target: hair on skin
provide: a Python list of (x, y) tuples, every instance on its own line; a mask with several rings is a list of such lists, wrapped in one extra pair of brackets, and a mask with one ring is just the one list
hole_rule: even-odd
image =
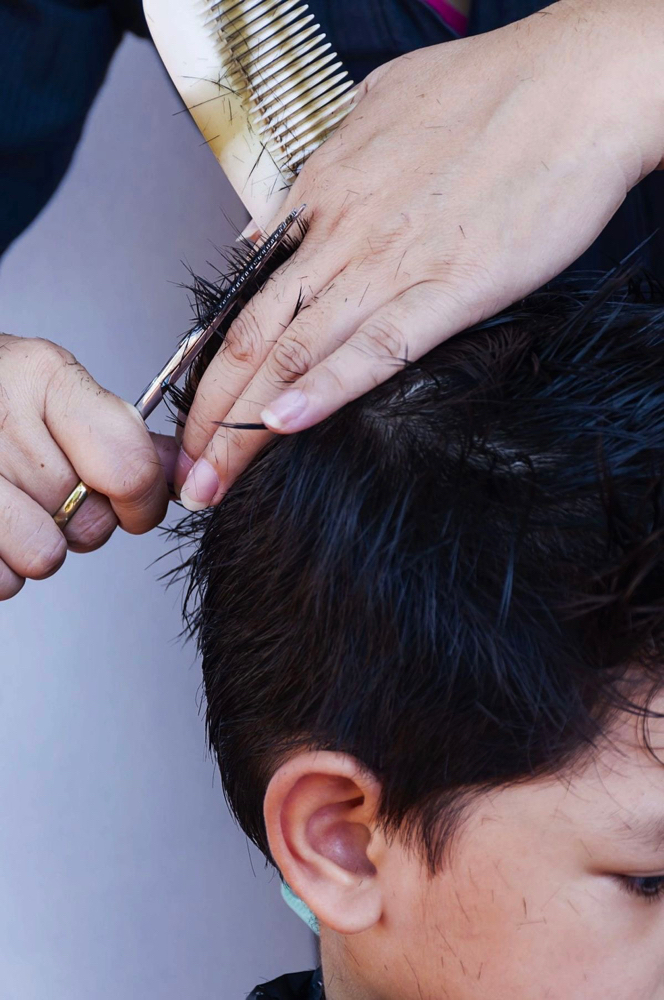
[[(184, 426), (183, 416), (189, 411), (198, 382), (202, 374), (223, 343), (226, 333), (234, 320), (254, 294), (260, 291), (270, 279), (276, 269), (288, 260), (303, 240), (307, 231), (306, 219), (300, 217), (273, 250), (268, 260), (244, 285), (242, 294), (237, 296), (233, 306), (218, 329), (208, 341), (188, 373), (184, 388), (173, 385), (169, 385), (167, 400), (180, 411), (175, 420), (180, 426)], [(222, 259), (224, 266), (223, 270), (211, 264), (214, 274), (212, 280), (196, 274), (189, 267), (190, 281), (182, 286), (189, 292), (193, 316), (192, 329), (198, 327), (207, 328), (219, 314), (225, 295), (244, 270), (249, 256), (256, 252), (256, 244), (239, 233), (235, 246), (226, 248), (214, 247)], [(248, 425), (233, 424), (234, 427), (265, 429), (264, 424)], [(301, 303), (300, 299), (294, 305), (294, 315), (301, 309)], [(222, 421), (219, 426), (226, 426)]]
[[(662, 508), (664, 420), (664, 294), (645, 276), (622, 268), (600, 283), (583, 277), (546, 288), (395, 372), (394, 377), (307, 431), (273, 440), (216, 508), (184, 518), (174, 535), (194, 545), (177, 574), (187, 579), (186, 623), (202, 654), (209, 738), (219, 763), (226, 796), (243, 829), (269, 858), (263, 812), (265, 790), (278, 764), (300, 748), (349, 753), (381, 781), (380, 818), (387, 833), (398, 833), (420, 848), (432, 872), (436, 870), (470, 796), (495, 787), (558, 772), (584, 758), (619, 709), (641, 714), (647, 739), (648, 708), (639, 695), (661, 688), (664, 653), (664, 521)], [(217, 286), (198, 279), (193, 284), (199, 317), (214, 307)], [(185, 411), (206, 361), (204, 357), (177, 402)]]

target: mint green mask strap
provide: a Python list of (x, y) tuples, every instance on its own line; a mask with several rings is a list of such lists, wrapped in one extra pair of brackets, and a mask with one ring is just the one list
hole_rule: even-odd
[(309, 927), (316, 935), (320, 934), (318, 921), (316, 917), (305, 903), (297, 896), (293, 892), (286, 882), (282, 880), (281, 891), (282, 897), (288, 905)]

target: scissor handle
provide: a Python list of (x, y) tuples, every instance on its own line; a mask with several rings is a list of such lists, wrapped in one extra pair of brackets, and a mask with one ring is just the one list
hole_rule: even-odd
[[(231, 310), (248, 282), (263, 268), (292, 225), (307, 207), (303, 205), (290, 213), (271, 235), (265, 239), (248, 258), (246, 264), (224, 294), (217, 313), (206, 327), (199, 325), (184, 338), (174, 353), (161, 370), (151, 381), (140, 396), (135, 405), (141, 417), (145, 420), (162, 400), (168, 387), (175, 384), (188, 369)], [(91, 492), (81, 480), (53, 516), (56, 525), (63, 530)]]

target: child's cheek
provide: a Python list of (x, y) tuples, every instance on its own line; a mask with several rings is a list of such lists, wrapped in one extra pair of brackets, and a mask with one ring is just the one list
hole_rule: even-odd
[[(463, 981), (494, 983), (500, 997), (505, 983), (513, 983), (515, 988), (525, 988), (537, 964), (546, 965), (553, 951), (569, 952), (566, 942), (569, 919), (575, 915), (555, 905), (558, 894), (565, 889), (558, 878), (557, 882), (540, 869), (531, 870), (527, 862), (486, 856), (454, 866), (454, 870), (433, 879), (425, 892), (423, 925), (427, 928), (428, 947), (436, 953), (440, 969), (445, 968), (445, 981), (461, 988)], [(468, 995), (484, 997), (484, 991)]]

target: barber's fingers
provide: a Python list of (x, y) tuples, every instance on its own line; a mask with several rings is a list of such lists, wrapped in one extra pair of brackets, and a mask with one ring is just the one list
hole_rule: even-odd
[[(107, 498), (93, 491), (76, 513), (65, 529), (69, 550), (76, 552), (90, 552), (102, 546), (110, 537), (118, 522)], [(151, 432), (150, 435), (156, 450), (168, 488), (172, 489), (174, 469), (179, 449), (174, 437)]]
[(164, 516), (168, 500), (168, 491), (163, 468), (144, 422), (134, 407), (100, 387), (79, 364), (72, 361), (53, 373), (45, 399), (44, 418), (47, 428), (66, 456), (79, 477), (92, 489), (108, 497), (121, 526), (130, 533), (141, 533), (154, 527)]
[[(44, 579), (57, 571), (66, 558), (67, 544), (64, 536), (55, 524), (51, 516), (35, 501), (5, 479), (0, 478), (0, 560), (19, 578)], [(3, 596), (13, 596), (15, 589)]]
[[(23, 339), (0, 334), (2, 353), (2, 380), (0, 404), (0, 599), (9, 599), (21, 589), (25, 578), (41, 579), (54, 573), (63, 562), (68, 548), (81, 552), (100, 547), (113, 531), (119, 518), (127, 529), (138, 533), (156, 525), (165, 511), (168, 493), (167, 482), (172, 480), (177, 448), (175, 440), (156, 434), (154, 444), (135, 408), (102, 389), (67, 351), (43, 340)], [(52, 517), (82, 478), (92, 491), (62, 533)]]
[[(288, 261), (273, 274), (261, 291), (254, 295), (231, 326), (221, 348), (203, 376), (187, 419), (182, 437), (184, 455), (196, 460), (213, 436), (219, 421), (223, 421), (274, 347), (279, 337), (292, 321), (297, 308), (309, 305), (323, 289), (331, 283), (340, 267), (334, 248), (313, 241), (309, 232), (302, 245)], [(186, 472), (186, 461), (181, 460), (176, 470), (175, 483), (177, 489), (181, 488)]]
[(17, 574), (5, 563), (0, 558), (0, 601), (4, 601), (10, 599), (18, 594), (25, 584), (25, 578)]
[(179, 450), (179, 445), (175, 435), (166, 435), (154, 432), (149, 432), (163, 471), (164, 478), (168, 489), (172, 494), (175, 466)]
[[(284, 367), (276, 351), (277, 367), (270, 372), (270, 360), (266, 361), (264, 381), (261, 385), (251, 385), (242, 402), (238, 402), (229, 415), (229, 423), (264, 423), (269, 431), (287, 433), (311, 426), (392, 376), (410, 360), (415, 360), (434, 346), (478, 320), (464, 300), (448, 291), (444, 283), (432, 280), (418, 283), (364, 314), (358, 302), (360, 322), (343, 328), (342, 309), (327, 318), (326, 337), (309, 342), (306, 353), (300, 344), (290, 361), (295, 367), (292, 387), (278, 394), (279, 370)], [(236, 477), (269, 439), (267, 432), (240, 428), (220, 428), (197, 462), (192, 467), (181, 492), (182, 503), (190, 510), (198, 510), (220, 501)], [(329, 332), (336, 329), (339, 345), (331, 349)], [(290, 329), (285, 335), (287, 343), (293, 343)], [(313, 327), (319, 326), (314, 315)]]
[(312, 426), (389, 378), (408, 362), (419, 358), (433, 347), (480, 320), (492, 307), (483, 305), (477, 300), (474, 304), (452, 291), (442, 280), (426, 280), (408, 288), (372, 314), (345, 342), (302, 376), (293, 387), (288, 389), (265, 407), (260, 417), (270, 430), (281, 433), (292, 433)]
[[(54, 513), (76, 485), (80, 478), (41, 420), (21, 416), (14, 418), (12, 425), (0, 439), (0, 474), (49, 513)], [(87, 552), (99, 548), (110, 537), (118, 522), (108, 500), (97, 493), (92, 493), (66, 528), (65, 534), (70, 550), (78, 552)]]
[[(42, 477), (28, 476), (30, 453), (28, 448), (21, 472), (12, 467), (11, 454), (4, 450), (2, 461), (10, 478), (16, 478), (16, 483), (0, 476), (0, 600), (7, 600), (18, 593), (27, 578), (38, 580), (50, 576), (60, 568), (65, 559), (67, 548), (75, 552), (88, 552), (103, 545), (114, 531), (117, 521), (107, 499), (96, 493), (91, 493), (62, 534), (48, 511), (55, 505), (50, 495), (57, 480), (64, 499), (79, 479), (47, 434), (42, 437), (34, 430), (32, 440), (43, 460), (38, 462)], [(177, 450), (174, 439), (165, 435), (153, 435), (165, 476), (172, 476)], [(20, 486), (28, 486), (29, 492)]]
[[(255, 428), (243, 429), (243, 425), (260, 423), (262, 410), (287, 386), (294, 383), (346, 341), (363, 321), (388, 301), (393, 292), (387, 283), (370, 283), (357, 270), (347, 269), (339, 274), (308, 307), (302, 310), (273, 345), (251, 380), (224, 418), (225, 426), (217, 428), (202, 455), (202, 460), (181, 490), (180, 499), (190, 509), (196, 509), (219, 500), (242, 470), (268, 441), (270, 435)], [(209, 376), (214, 388), (221, 358), (218, 354), (210, 365), (200, 385)]]
[(110, 538), (117, 526), (118, 521), (107, 498), (98, 493), (92, 492), (65, 528), (64, 533), (70, 551), (78, 553), (88, 553), (96, 550), (105, 544)]
[[(312, 302), (343, 268), (344, 260), (343, 245), (335, 229), (338, 213), (321, 213), (314, 210), (313, 201), (324, 203), (326, 198), (317, 196), (307, 207), (306, 220), (308, 228), (302, 241), (290, 258), (272, 274), (264, 286), (243, 309), (228, 331), (222, 347), (198, 388), (181, 436), (181, 451), (175, 473), (175, 488), (179, 491), (194, 460), (198, 458), (212, 437), (219, 422), (224, 420), (236, 401), (247, 387), (282, 333), (290, 324), (297, 307), (303, 307)], [(265, 233), (272, 233), (290, 212), (306, 203), (309, 197), (311, 161), (322, 154), (320, 149), (309, 160), (277, 213), (266, 226)]]
[[(79, 481), (80, 477), (43, 422), (22, 414), (5, 423), (6, 433), (0, 436), (0, 474), (50, 513), (56, 511)], [(108, 540), (119, 522), (107, 498), (93, 490), (64, 530), (70, 550), (81, 553), (96, 550)], [(150, 433), (166, 484), (172, 485), (178, 447), (173, 436)]]

